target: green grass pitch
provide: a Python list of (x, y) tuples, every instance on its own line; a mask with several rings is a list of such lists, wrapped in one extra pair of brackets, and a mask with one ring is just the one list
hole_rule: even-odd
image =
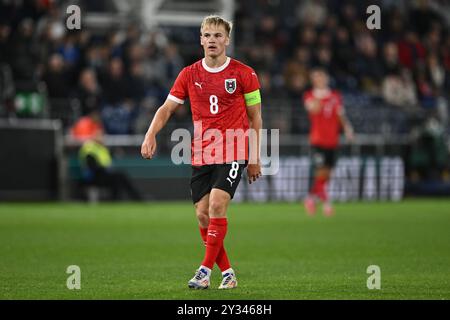
[[(329, 219), (319, 214), (309, 218), (299, 204), (278, 203), (264, 204), (231, 204), (229, 211), (229, 227), (225, 243), (230, 259), (238, 277), (239, 287), (229, 291), (217, 290), (220, 280), (220, 271), (215, 267), (212, 277), (212, 287), (207, 290), (188, 290), (187, 283), (203, 258), (204, 251), (191, 203), (186, 202), (134, 204), (130, 203), (89, 205), (81, 204), (0, 204), (0, 299), (335, 299), (450, 299), (450, 200), (429, 199), (425, 200), (408, 200), (398, 203), (353, 203), (336, 205), (336, 215)], [(368, 265), (378, 265), (381, 269), (381, 290), (369, 290), (365, 284), (369, 276), (366, 272)], [(68, 290), (66, 268), (70, 265), (78, 265), (81, 269), (81, 290)]]

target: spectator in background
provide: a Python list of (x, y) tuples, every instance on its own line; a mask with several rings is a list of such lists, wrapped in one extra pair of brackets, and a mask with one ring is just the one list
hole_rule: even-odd
[(412, 111), (416, 110), (418, 101), (416, 95), (416, 89), (412, 78), (409, 71), (405, 69), (398, 71), (396, 69), (392, 69), (384, 79), (382, 83), (382, 93), (383, 97), (386, 102), (395, 106), (401, 108), (406, 111)]
[(344, 3), (344, 4), (339, 6), (340, 9), (339, 16), (340, 23), (348, 30), (352, 30), (354, 22), (358, 20), (358, 14), (355, 5), (349, 2)]
[(437, 93), (431, 81), (427, 76), (426, 70), (422, 67), (417, 68), (416, 77), (416, 83), (421, 106), (430, 114), (435, 114), (436, 110), (437, 102)]
[(114, 168), (112, 157), (110, 151), (104, 143), (103, 130), (98, 128), (93, 135), (82, 144), (79, 153), (79, 159), (82, 171), (82, 176), (85, 183), (89, 185), (108, 188), (110, 192), (110, 200), (117, 201), (121, 199), (121, 193), (126, 193), (130, 199), (137, 201), (141, 201), (142, 197), (137, 189), (133, 185), (126, 174), (123, 172)]
[(419, 36), (423, 36), (436, 24), (442, 24), (442, 18), (435, 10), (432, 6), (430, 0), (417, 0), (416, 3), (416, 7), (410, 12), (409, 21), (414, 21), (413, 26), (418, 34)]
[(383, 49), (382, 61), (383, 65), (383, 72), (386, 74), (390, 74), (394, 73), (398, 71), (400, 67), (399, 65), (398, 50), (397, 45), (393, 42), (388, 42), (384, 44)]
[(295, 53), (294, 59), (302, 66), (305, 68), (308, 68), (312, 66), (312, 62), (311, 53), (310, 49), (304, 46), (300, 46), (296, 48)]
[(130, 96), (136, 105), (140, 106), (142, 102), (146, 95), (147, 88), (149, 87), (149, 84), (145, 77), (144, 72), (143, 65), (139, 62), (134, 62), (130, 68), (129, 82), (130, 88)]
[(13, 113), (14, 107), (14, 103), (15, 87), (11, 68), (8, 63), (10, 59), (10, 48), (8, 42), (11, 30), (8, 24), (0, 23), (0, 116), (4, 116)]
[(145, 52), (144, 48), (141, 44), (137, 43), (133, 43), (128, 45), (125, 56), (124, 57), (124, 66), (126, 69), (131, 71), (133, 64), (140, 63), (144, 60), (145, 56)]
[(0, 116), (6, 116), (11, 114), (14, 112), (14, 108), (15, 88), (11, 70), (8, 64), (0, 62)]
[(184, 62), (179, 52), (177, 44), (172, 43), (168, 43), (164, 50), (164, 54), (161, 61), (163, 68), (162, 78), (164, 79), (164, 84), (167, 88), (171, 85), (176, 78), (178, 74), (184, 67)]
[(50, 99), (61, 98), (67, 98), (69, 94), (70, 90), (70, 86), (69, 79), (63, 59), (61, 55), (56, 53), (51, 55), (48, 61), (48, 65), (46, 70), (43, 76), (43, 79), (47, 86), (47, 91)]
[(92, 45), (86, 49), (84, 58), (85, 60), (85, 67), (94, 69), (97, 73), (98, 74), (99, 72), (105, 68), (107, 57), (108, 52), (105, 50), (105, 46), (96, 45)]
[(351, 75), (355, 73), (353, 60), (354, 54), (354, 49), (351, 42), (349, 31), (343, 26), (339, 26), (336, 31), (335, 38), (332, 46), (332, 50), (334, 54), (335, 74), (337, 82), (339, 87), (350, 89), (354, 89), (356, 85), (356, 78)]
[(64, 61), (68, 66), (69, 68), (73, 68), (78, 64), (80, 57), (80, 50), (76, 43), (76, 38), (75, 34), (68, 34), (65, 38), (63, 43), (57, 48), (57, 52), (63, 57)]
[(438, 120), (445, 124), (447, 123), (448, 119), (448, 103), (445, 96), (447, 93), (447, 96), (450, 91), (449, 76), (443, 65), (439, 60), (437, 55), (432, 53), (427, 57), (426, 64), (426, 76), (429, 81), (435, 92), (436, 98), (437, 116)]
[(301, 3), (297, 9), (297, 15), (300, 20), (305, 22), (306, 24), (311, 25), (315, 27), (323, 25), (326, 19), (327, 15), (327, 8), (325, 5), (323, 0), (306, 0), (301, 2)]
[(273, 97), (277, 92), (277, 90), (274, 90), (272, 83), (272, 78), (269, 72), (268, 72), (264, 70), (260, 71), (257, 71), (258, 76), (260, 84), (262, 97), (265, 98), (265, 94), (268, 97)]
[(81, 111), (83, 115), (87, 115), (94, 111), (99, 112), (101, 107), (101, 100), (102, 92), (97, 80), (96, 74), (93, 69), (85, 69), (80, 73), (79, 85), (78, 90), (76, 96), (79, 98), (81, 106)]
[(16, 34), (12, 35), (11, 51), (10, 60), (15, 82), (16, 81), (30, 82), (36, 80), (36, 67), (38, 63), (38, 49), (33, 37), (33, 32), (34, 24), (32, 19), (24, 19), (20, 24)]
[(442, 43), (441, 29), (439, 25), (437, 25), (431, 29), (426, 35), (423, 39), (423, 43), (425, 47), (427, 54), (432, 53), (439, 53), (439, 50)]
[(413, 139), (410, 156), (411, 174), (413, 180), (421, 179), (425, 181), (428, 180), (429, 182), (436, 181), (444, 177), (448, 168), (449, 158), (449, 152), (445, 140), (445, 128), (435, 117), (431, 116), (420, 126)]
[(11, 30), (10, 26), (6, 23), (0, 22), (0, 63), (7, 63), (9, 62), (11, 57), (10, 54), (10, 50), (11, 50), (9, 42), (10, 38)]
[(108, 70), (101, 78), (101, 84), (103, 89), (105, 102), (106, 104), (114, 106), (118, 106), (124, 103), (125, 100), (131, 98), (129, 84), (126, 77), (122, 60), (119, 58), (112, 58), (109, 63)]
[(405, 35), (398, 43), (398, 51), (400, 63), (403, 66), (412, 69), (415, 65), (419, 63), (423, 63), (425, 58), (426, 52), (424, 45), (421, 42), (416, 32), (411, 31), (407, 31)]
[(434, 53), (432, 53), (427, 56), (426, 63), (426, 69), (427, 77), (430, 81), (433, 86), (436, 90), (438, 95), (442, 95), (445, 94), (446, 90), (450, 89), (449, 87), (448, 89), (447, 73), (443, 65), (439, 60), (437, 55)]
[(443, 64), (448, 73), (449, 69), (450, 71), (450, 32), (449, 32), (445, 41), (442, 45), (440, 51), (441, 54), (443, 59)]
[(378, 48), (374, 38), (368, 33), (363, 33), (356, 39), (356, 43), (358, 51), (358, 56), (356, 62), (356, 71), (360, 81), (363, 90), (373, 94), (379, 94), (380, 90), (379, 85), (383, 77), (383, 71), (382, 66), (378, 57)]
[(315, 57), (315, 61), (314, 65), (321, 68), (325, 69), (332, 74), (334, 74), (335, 73), (334, 66), (332, 59), (332, 53), (330, 49), (331, 48), (325, 47), (324, 46), (317, 49)]
[(317, 34), (316, 30), (312, 27), (307, 25), (300, 27), (300, 31), (299, 38), (300, 45), (305, 46), (309, 48), (315, 48), (315, 46), (317, 39)]
[(280, 34), (278, 21), (275, 16), (265, 14), (261, 19), (260, 23), (255, 26), (254, 36), (255, 44), (258, 45), (264, 45), (271, 48), (271, 51), (278, 50), (284, 45), (284, 41), (281, 34)]
[(108, 72), (104, 74), (101, 82), (103, 90), (105, 103), (102, 109), (102, 117), (106, 132), (110, 134), (129, 134), (133, 133), (133, 122), (135, 115), (136, 107), (131, 98), (131, 92), (128, 79), (125, 74), (122, 60), (119, 58), (114, 58), (110, 60)]
[(101, 120), (99, 112), (96, 110), (91, 110), (88, 114), (84, 115), (80, 118), (77, 121), (70, 130), (71, 137), (79, 141), (83, 142), (88, 140), (96, 136), (101, 134), (103, 130), (103, 126)]
[(293, 101), (297, 102), (303, 94), (307, 87), (308, 83), (308, 70), (303, 66), (296, 61), (290, 61), (286, 66), (284, 72), (284, 79), (285, 87), (287, 91), (289, 96)]

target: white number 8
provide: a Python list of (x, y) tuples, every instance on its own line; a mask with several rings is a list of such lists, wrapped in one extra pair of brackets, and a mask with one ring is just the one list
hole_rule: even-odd
[(213, 114), (217, 114), (219, 109), (218, 102), (218, 97), (215, 95), (211, 95), (209, 100), (210, 102), (210, 112)]
[(229, 172), (229, 175), (232, 179), (236, 179), (238, 173), (239, 167), (239, 166), (238, 162), (232, 162), (232, 167)]

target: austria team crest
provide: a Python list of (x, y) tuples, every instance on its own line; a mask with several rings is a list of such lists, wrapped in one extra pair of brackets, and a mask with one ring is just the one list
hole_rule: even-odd
[(236, 83), (236, 79), (225, 79), (225, 88), (227, 92), (231, 94), (235, 92), (237, 86)]

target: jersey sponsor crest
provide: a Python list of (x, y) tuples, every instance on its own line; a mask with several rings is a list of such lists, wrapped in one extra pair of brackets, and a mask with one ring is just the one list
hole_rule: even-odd
[(236, 79), (225, 79), (225, 88), (227, 92), (231, 94), (235, 92), (237, 86), (236, 83)]

